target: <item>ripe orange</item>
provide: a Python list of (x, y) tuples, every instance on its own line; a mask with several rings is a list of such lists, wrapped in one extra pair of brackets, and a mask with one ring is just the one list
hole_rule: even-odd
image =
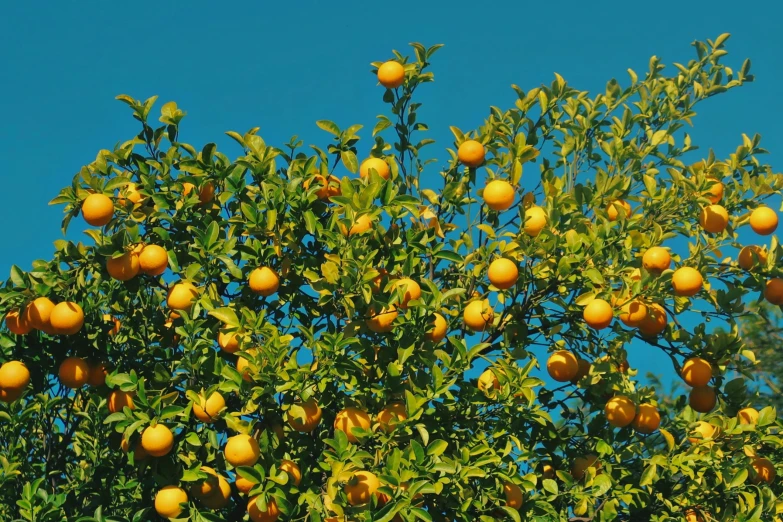
[(389, 165), (383, 158), (371, 157), (362, 162), (360, 169), (360, 178), (366, 178), (370, 177), (371, 170), (375, 170), (380, 177), (387, 180), (389, 179), (391, 173)]
[(249, 286), (251, 290), (257, 294), (267, 297), (277, 292), (280, 282), (277, 272), (271, 268), (264, 266), (252, 271), (249, 277)]
[[(483, 145), (479, 142), (475, 140), (467, 140), (459, 145), (457, 154), (460, 162), (471, 168), (476, 168), (483, 164), (485, 157), (485, 150)], [(486, 188), (485, 190), (485, 202), (486, 200)], [(494, 210), (499, 210), (494, 208), (488, 204)]]
[(647, 316), (639, 323), (637, 327), (640, 333), (644, 336), (654, 336), (658, 335), (664, 331), (668, 323), (668, 318), (665, 310), (660, 304), (654, 303), (647, 307)]
[(222, 350), (228, 353), (234, 353), (239, 350), (239, 339), (238, 335), (236, 331), (231, 332), (227, 332), (221, 329), (218, 336), (218, 344)]
[(222, 475), (217, 475), (218, 484), (217, 485), (217, 489), (210, 495), (200, 498), (199, 499), (202, 505), (207, 508), (214, 510), (221, 509), (229, 503), (231, 496), (231, 488), (227, 480)]
[(757, 424), (759, 416), (759, 412), (754, 408), (750, 407), (747, 407), (740, 410), (737, 415), (740, 424), (749, 424), (753, 425)]
[(169, 453), (173, 447), (174, 442), (174, 438), (173, 434), (169, 428), (161, 424), (157, 424), (154, 426), (149, 426), (143, 431), (141, 441), (142, 448), (150, 455), (156, 457), (160, 457)]
[(766, 282), (764, 293), (765, 299), (772, 304), (777, 305), (783, 304), (783, 279), (779, 278), (773, 278)]
[(403, 85), (405, 78), (405, 71), (403, 65), (396, 61), (391, 60), (382, 64), (377, 71), (377, 75), (379, 83), (386, 88), (393, 89)]
[(438, 343), (446, 337), (448, 326), (448, 324), (443, 316), (438, 313), (434, 313), (431, 320), (429, 321), (427, 330), (424, 335), (425, 339), (434, 343)]
[(570, 382), (574, 384), (578, 383), (583, 378), (587, 376), (590, 372), (592, 367), (591, 363), (581, 357), (577, 357), (578, 365), (578, 369), (576, 375), (572, 378)]
[(385, 286), (388, 280), (389, 273), (386, 269), (382, 268), (377, 268), (378, 274), (371, 282), (372, 289), (372, 293), (375, 294), (379, 293)]
[(198, 295), (198, 290), (193, 284), (186, 282), (178, 283), (172, 286), (169, 291), (167, 301), (168, 307), (173, 310), (177, 310), (190, 311)]
[(139, 271), (139, 260), (137, 255), (132, 252), (126, 252), (120, 256), (107, 259), (106, 264), (106, 268), (108, 273), (111, 278), (121, 281), (127, 281), (135, 277)]
[[(200, 190), (198, 195), (200, 203), (203, 205), (207, 203), (213, 199), (215, 192), (215, 187), (212, 181), (205, 182)], [(187, 182), (183, 182), (183, 195), (187, 197), (194, 188), (196, 188), (194, 184)]]
[(334, 422), (334, 428), (345, 433), (349, 442), (355, 443), (359, 441), (358, 437), (353, 432), (353, 428), (359, 428), (363, 430), (369, 430), (371, 423), (370, 417), (367, 412), (355, 407), (347, 407), (338, 413)]
[(685, 514), (686, 522), (705, 522), (705, 520), (699, 511), (693, 509), (689, 509)]
[(213, 392), (206, 401), (203, 396), (199, 397), (202, 402), (193, 404), (193, 413), (199, 420), (205, 423), (209, 423), (214, 422), (219, 414), (226, 406), (224, 397), (218, 392)]
[(513, 483), (506, 482), (503, 488), (506, 501), (506, 506), (515, 509), (521, 509), (523, 502), (523, 493), (520, 487)]
[(117, 200), (117, 204), (122, 207), (126, 206), (129, 201), (133, 205), (138, 204), (143, 198), (142, 194), (138, 190), (136, 183), (129, 183), (124, 189), (120, 191), (120, 196)]
[[(236, 369), (242, 376), (245, 381), (250, 382), (252, 381), (252, 376), (256, 373), (257, 369), (251, 366), (251, 361), (242, 356), (239, 356), (236, 363)], [(253, 348), (245, 350), (251, 357), (257, 357), (258, 351)]]
[(107, 363), (101, 362), (96, 363), (89, 363), (89, 372), (87, 384), (93, 387), (97, 387), (101, 386), (105, 384), (105, 380), (108, 373), (108, 367)]
[(661, 416), (656, 407), (650, 404), (640, 404), (637, 413), (633, 420), (632, 425), (633, 428), (636, 432), (644, 434), (651, 434), (659, 428), (661, 421)]
[(249, 517), (252, 522), (276, 522), (279, 517), (280, 513), (275, 500), (273, 497), (269, 497), (266, 502), (266, 509), (264, 510), (258, 507), (257, 501), (258, 497), (255, 497), (249, 500), (247, 510)]
[(372, 332), (379, 333), (383, 333), (390, 332), (393, 328), (393, 321), (397, 318), (398, 313), (394, 305), (389, 305), (388, 307), (384, 307), (380, 312), (376, 313), (372, 310), (369, 318), (365, 321), (367, 326)]
[(713, 410), (717, 403), (717, 396), (714, 388), (710, 386), (703, 386), (699, 387), (694, 387), (689, 394), (689, 404), (693, 410), (702, 413), (708, 413)]
[(154, 504), (155, 509), (159, 516), (169, 519), (174, 518), (178, 518), (183, 511), (181, 504), (186, 504), (188, 501), (187, 493), (182, 489), (176, 486), (170, 485), (164, 487), (156, 493)]
[(554, 478), (555, 474), (555, 470), (552, 464), (548, 462), (544, 462), (541, 467), (541, 475), (542, 479), (550, 479)]
[(565, 350), (560, 350), (551, 354), (547, 361), (547, 371), (551, 378), (559, 382), (568, 382), (573, 380), (579, 372), (579, 361), (575, 355), (569, 351)]
[(659, 246), (655, 246), (648, 249), (644, 254), (642, 260), (643, 267), (650, 273), (658, 275), (669, 268), (671, 263), (671, 257), (669, 253), (665, 248)]
[(503, 290), (511, 288), (516, 284), (519, 272), (516, 263), (509, 259), (505, 258), (500, 258), (493, 261), (490, 265), (488, 271), (488, 277), (492, 285), (499, 289)]
[(321, 420), (322, 412), (320, 407), (313, 397), (298, 405), (304, 410), (304, 418), (294, 415), (289, 409), (287, 416), (288, 422), (292, 429), (299, 432), (306, 433), (312, 432), (317, 427)]
[(760, 206), (753, 210), (750, 217), (750, 225), (754, 232), (761, 235), (770, 235), (776, 230), (778, 223), (778, 218), (776, 212), (770, 208), (765, 206)]
[(260, 455), (260, 450), (257, 440), (246, 434), (239, 434), (228, 438), (224, 451), (226, 460), (234, 467), (243, 466), (254, 466)]
[(55, 333), (65, 335), (73, 335), (80, 331), (84, 323), (84, 313), (80, 305), (74, 302), (60, 302), (52, 310), (50, 316), (50, 326)]
[(138, 256), (139, 266), (142, 272), (151, 276), (158, 276), (164, 273), (168, 265), (168, 255), (166, 249), (157, 245), (146, 245)]
[(752, 460), (753, 476), (753, 483), (757, 484), (763, 482), (770, 484), (776, 479), (776, 471), (773, 463), (766, 458), (757, 457)]
[(25, 335), (31, 331), (33, 327), (28, 321), (24, 314), (18, 309), (15, 309), (8, 312), (5, 318), (5, 322), (6, 326), (10, 332), (16, 335)]
[(318, 189), (315, 193), (318, 198), (322, 200), (327, 200), (333, 196), (337, 196), (341, 195), (340, 179), (335, 176), (331, 175), (327, 178), (320, 174), (315, 174), (312, 179), (308, 179), (304, 181), (303, 186), (308, 191), (313, 181)]
[(532, 237), (537, 237), (546, 225), (547, 223), (547, 217), (543, 208), (538, 206), (532, 206), (525, 210), (525, 223), (523, 229), (526, 234)]
[(401, 402), (393, 402), (384, 407), (377, 415), (377, 420), (382, 430), (386, 433), (390, 433), (394, 431), (398, 422), (403, 421), (407, 419), (407, 413), (405, 404)]
[(684, 362), (681, 371), (681, 375), (684, 381), (691, 387), (697, 387), (706, 386), (712, 377), (713, 368), (709, 362), (699, 357), (692, 357)]
[(66, 387), (74, 389), (79, 388), (86, 384), (89, 377), (89, 365), (85, 360), (77, 357), (69, 357), (62, 362), (59, 368), (58, 374), (60, 382)]
[(136, 408), (133, 399), (133, 394), (129, 392), (125, 392), (118, 389), (112, 391), (109, 395), (107, 401), (108, 408), (111, 413), (115, 413), (123, 410), (124, 406), (132, 410)]
[(606, 301), (602, 299), (594, 299), (583, 309), (583, 317), (588, 326), (598, 330), (608, 327), (611, 323), (613, 318), (613, 311), (611, 305)]
[(494, 312), (487, 300), (476, 300), (467, 304), (463, 313), (463, 318), (465, 325), (475, 331), (483, 331), (489, 326), (491, 326), (494, 319)]
[(619, 318), (623, 323), (630, 327), (635, 327), (645, 320), (648, 314), (648, 309), (645, 303), (640, 298), (636, 298), (628, 301), (623, 304), (621, 308), (621, 312)]
[(207, 477), (195, 483), (190, 489), (193, 494), (200, 499), (207, 497), (215, 493), (219, 490), (219, 484), (218, 475), (212, 468), (205, 466), (201, 466), (200, 471), (206, 473)]
[(45, 297), (38, 297), (35, 300), (28, 304), (25, 310), (25, 318), (28, 324), (34, 328), (46, 332), (51, 331), (50, 320), (51, 313), (55, 305), (51, 300)]
[(578, 481), (583, 479), (588, 468), (594, 468), (597, 473), (601, 466), (597, 456), (593, 454), (589, 454), (583, 457), (579, 457), (575, 458), (571, 469), (571, 474), (574, 479)]
[(245, 478), (237, 475), (235, 482), (235, 487), (236, 485), (238, 491), (246, 494), (250, 492), (254, 488), (256, 484)]
[[(149, 454), (145, 451), (141, 445), (141, 441), (138, 439), (133, 450), (134, 461), (137, 462), (144, 460), (149, 457)], [(128, 453), (130, 448), (130, 444), (127, 439), (123, 438), (120, 445), (121, 449), (124, 453)]]
[(622, 199), (619, 199), (609, 203), (606, 210), (609, 221), (616, 221), (619, 216), (621, 212), (620, 207), (624, 213), (626, 219), (630, 217), (632, 213), (631, 205), (626, 201)]
[(111, 221), (114, 213), (114, 205), (110, 198), (102, 194), (89, 194), (82, 203), (81, 209), (84, 220), (90, 225), (102, 227)]
[(711, 201), (710, 202), (716, 205), (722, 199), (724, 192), (724, 186), (722, 182), (714, 178), (708, 178), (708, 180), (713, 182), (709, 189), (702, 195)]
[(300, 469), (297, 464), (292, 461), (285, 459), (283, 459), (278, 467), (278, 469), (286, 473), (294, 484), (294, 485), (299, 486), (301, 482), (302, 476)]
[(767, 251), (761, 247), (754, 245), (743, 247), (740, 251), (737, 260), (740, 267), (745, 270), (750, 270), (758, 266), (762, 266), (766, 264), (768, 256)]
[(342, 234), (347, 237), (364, 233), (372, 229), (373, 225), (373, 220), (369, 214), (363, 214), (355, 218), (354, 222), (348, 230), (344, 225), (340, 224), (340, 229)]
[(682, 296), (692, 296), (696, 294), (701, 290), (703, 283), (703, 278), (699, 271), (691, 267), (682, 267), (677, 269), (672, 276), (672, 284), (675, 295)]
[(373, 473), (366, 471), (357, 471), (351, 479), (345, 484), (344, 489), (349, 505), (354, 506), (367, 504), (380, 486), (379, 480)]
[(635, 403), (629, 398), (621, 394), (610, 399), (606, 404), (604, 410), (606, 418), (610, 425), (620, 428), (627, 426), (632, 423), (637, 413), (637, 409)]
[(487, 368), (480, 376), (478, 379), (477, 384), (478, 389), (488, 397), (494, 396), (496, 391), (500, 390), (501, 386), (498, 378), (491, 368)]
[(20, 361), (16, 361), (12, 360), (2, 364), (0, 367), (0, 388), (11, 391), (21, 390), (29, 385), (30, 379), (30, 373), (25, 364)]
[(695, 426), (690, 432), (695, 435), (699, 435), (699, 437), (688, 437), (689, 442), (692, 444), (699, 444), (702, 440), (714, 438), (716, 434), (716, 427), (704, 421), (697, 421)]
[(401, 309), (407, 309), (409, 301), (421, 299), (421, 289), (418, 283), (409, 278), (402, 278), (397, 280), (393, 284), (393, 292), (395, 292), (398, 287), (403, 291), (403, 300), (399, 305)]
[(108, 323), (111, 323), (111, 326), (107, 333), (111, 336), (115, 336), (120, 332), (121, 326), (121, 321), (116, 317), (114, 317), (109, 314), (103, 314), (103, 320)]
[(515, 191), (512, 185), (508, 181), (497, 179), (489, 182), (483, 190), (482, 196), (486, 205), (491, 209), (495, 211), (502, 211), (511, 207), (514, 201), (515, 195)]
[(700, 214), (699, 219), (700, 226), (706, 231), (710, 233), (722, 233), (728, 225), (729, 219), (728, 213), (724, 207), (719, 205), (711, 205), (703, 208)]

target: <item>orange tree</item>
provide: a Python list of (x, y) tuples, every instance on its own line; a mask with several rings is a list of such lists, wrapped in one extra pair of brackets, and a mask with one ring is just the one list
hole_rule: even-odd
[[(736, 70), (721, 64), (727, 34), (695, 45), (697, 57), (667, 76), (656, 57), (642, 76), (631, 70), (625, 86), (613, 79), (599, 95), (578, 91), (557, 74), (551, 85), (522, 91), (511, 109), (492, 108), (483, 125), (468, 133), (452, 127), (455, 142), (438, 161), (425, 157), (427, 125), (417, 120), (416, 90), (433, 79), (429, 61), (439, 45), (373, 65), (390, 113), (378, 116), (369, 146), (360, 141), (361, 124), (342, 129), (330, 121), (316, 122), (331, 137), (328, 145), (305, 147), (297, 137), (282, 147), (269, 146), (256, 132), (228, 133), (242, 150), (235, 160), (210, 143), (198, 149), (178, 139), (184, 113), (173, 102), (162, 105), (159, 126), (151, 115), (155, 101), (119, 96), (142, 126), (138, 135), (98, 154), (52, 202), (65, 206), (64, 226), (86, 223), (89, 245), (58, 239), (52, 261), (36, 261), (28, 273), (15, 266), (0, 292), (5, 322), (0, 373), (0, 520), (44, 521), (248, 520), (454, 521), (531, 520), (773, 520), (778, 509), (775, 469), (783, 454), (774, 407), (748, 408), (746, 380), (758, 362), (735, 326), (749, 300), (762, 296), (775, 305), (783, 303), (778, 241), (735, 258), (722, 255), (739, 247), (740, 227), (752, 228), (755, 243), (774, 232), (778, 217), (764, 202), (780, 194), (783, 178), (760, 161), (759, 137), (746, 137), (730, 157), (698, 156), (683, 126), (691, 123), (698, 103), (752, 80), (747, 60)], [(665, 354), (688, 387), (687, 396), (662, 402), (624, 361), (628, 345)]]

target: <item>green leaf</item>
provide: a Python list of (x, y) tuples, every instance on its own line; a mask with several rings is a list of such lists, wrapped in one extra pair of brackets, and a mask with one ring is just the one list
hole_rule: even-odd
[(427, 448), (427, 454), (430, 456), (435, 457), (439, 456), (445, 452), (449, 444), (445, 440), (439, 439), (435, 439), (437, 440), (432, 441)]
[(649, 485), (653, 483), (657, 477), (657, 466), (654, 464), (650, 464), (652, 465), (647, 466), (642, 474), (639, 485), (644, 486)]
[(336, 124), (331, 121), (327, 120), (316, 120), (316, 125), (323, 130), (327, 131), (335, 136), (340, 136), (340, 131)]
[(349, 172), (354, 173), (358, 172), (358, 161), (356, 156), (353, 151), (347, 150), (349, 151), (342, 151), (340, 155), (343, 164)]
[(748, 477), (749, 473), (747, 468), (742, 468), (737, 471), (731, 480), (728, 486), (729, 489), (737, 487), (745, 483)]
[(210, 311), (208, 314), (214, 317), (225, 324), (226, 326), (233, 327), (238, 327), (240, 323), (235, 311), (233, 309), (226, 307), (222, 307)]

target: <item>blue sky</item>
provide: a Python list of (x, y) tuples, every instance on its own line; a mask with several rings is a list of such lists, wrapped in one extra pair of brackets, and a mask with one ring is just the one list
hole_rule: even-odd
[[(761, 16), (738, 16), (735, 2), (717, 1), (704, 8), (690, 2), (659, 1), (654, 4), (618, 4), (614, 2), (561, 1), (557, 4), (499, 0), (489, 3), (438, 0), (422, 2), (217, 2), (52, 2), (45, 6), (23, 2), (6, 2), (0, 22), (0, 113), (5, 118), (0, 128), (0, 174), (6, 195), (0, 214), (6, 224), (4, 241), (0, 242), (0, 274), (5, 275), (13, 262), (28, 270), (33, 259), (49, 257), (60, 234), (61, 207), (47, 207), (47, 203), (97, 151), (132, 136), (138, 129), (126, 106), (113, 98), (122, 92), (138, 98), (160, 95), (159, 104), (173, 99), (188, 113), (180, 138), (199, 147), (211, 140), (231, 156), (240, 151), (223, 132), (258, 127), (267, 144), (282, 145), (295, 133), (307, 142), (325, 146), (330, 138), (313, 123), (319, 119), (331, 119), (343, 128), (355, 123), (365, 124), (359, 155), (367, 154), (374, 117), (385, 109), (368, 63), (390, 58), (392, 48), (407, 52), (410, 41), (447, 44), (434, 59), (435, 83), (422, 87), (420, 120), (429, 123), (439, 159), (447, 158), (442, 148), (453, 145), (449, 124), (468, 130), (480, 125), (490, 106), (509, 107), (514, 103), (513, 82), (525, 90), (551, 80), (556, 71), (575, 87), (596, 92), (613, 76), (625, 83), (628, 66), (642, 73), (653, 53), (666, 63), (685, 62), (694, 55), (690, 42), (732, 32), (727, 63), (738, 66), (745, 57), (752, 57), (756, 82), (701, 105), (691, 136), (705, 153), (710, 146), (723, 158), (740, 143), (740, 134), (761, 133), (776, 171), (780, 171), (783, 136), (778, 117), (783, 108), (778, 86), (783, 82), (778, 25), (783, 9), (769, 1)], [(81, 239), (82, 223), (77, 220), (68, 236)], [(644, 360), (631, 353), (632, 367)]]

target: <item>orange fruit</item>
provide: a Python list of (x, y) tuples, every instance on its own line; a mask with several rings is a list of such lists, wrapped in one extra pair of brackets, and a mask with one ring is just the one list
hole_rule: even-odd
[(168, 265), (168, 255), (166, 249), (157, 245), (146, 245), (138, 256), (138, 260), (141, 271), (150, 276), (158, 276), (164, 273)]
[(213, 392), (206, 401), (203, 396), (199, 396), (201, 403), (193, 403), (193, 413), (201, 422), (208, 423), (214, 422), (219, 414), (226, 406), (224, 397), (218, 392)]
[(198, 290), (193, 284), (186, 282), (181, 283), (177, 283), (170, 288), (167, 299), (167, 304), (170, 309), (177, 310), (190, 311), (198, 295)]
[(446, 337), (448, 326), (448, 324), (443, 316), (438, 313), (434, 313), (431, 320), (428, 323), (427, 331), (425, 332), (424, 336), (429, 342), (438, 343)]
[(120, 332), (121, 326), (121, 321), (116, 317), (114, 317), (109, 314), (104, 314), (102, 319), (106, 322), (111, 323), (111, 326), (107, 333), (111, 336), (115, 336)]
[(25, 316), (27, 323), (37, 330), (46, 331), (51, 331), (50, 320), (51, 312), (55, 305), (51, 300), (45, 297), (39, 297), (27, 305), (25, 312)]
[(668, 323), (668, 318), (665, 310), (661, 305), (654, 303), (647, 307), (647, 315), (637, 326), (640, 333), (644, 336), (654, 336), (658, 335), (664, 331)]
[(776, 212), (767, 206), (760, 206), (753, 210), (750, 217), (750, 225), (754, 232), (761, 235), (770, 235), (776, 230), (778, 223), (778, 218)]
[(260, 455), (260, 450), (257, 440), (246, 434), (239, 434), (228, 438), (224, 451), (226, 460), (234, 467), (243, 466), (254, 466)]
[(266, 509), (264, 510), (258, 507), (257, 501), (258, 497), (255, 497), (249, 500), (247, 510), (249, 517), (252, 522), (276, 522), (279, 517), (280, 513), (275, 500), (273, 497), (269, 497), (266, 503)]
[(378, 274), (371, 282), (372, 288), (372, 293), (375, 294), (379, 293), (385, 286), (388, 279), (389, 274), (387, 270), (383, 268), (377, 268)]
[(749, 424), (753, 425), (757, 424), (759, 416), (759, 412), (754, 408), (750, 407), (747, 407), (740, 410), (737, 415), (740, 424)]
[(593, 468), (597, 471), (600, 470), (601, 466), (597, 456), (593, 454), (589, 454), (583, 457), (578, 457), (574, 459), (571, 470), (572, 477), (578, 481), (583, 479), (588, 468)]
[(359, 441), (358, 437), (353, 432), (353, 428), (359, 428), (365, 430), (369, 430), (371, 423), (370, 417), (366, 411), (353, 407), (348, 407), (339, 412), (336, 417), (334, 423), (334, 428), (345, 433), (349, 442), (355, 443)]
[(414, 301), (420, 299), (421, 295), (421, 289), (418, 283), (409, 278), (402, 278), (397, 280), (393, 284), (393, 292), (396, 292), (396, 288), (401, 288), (404, 293), (403, 296), (403, 300), (399, 305), (401, 309), (407, 309), (409, 301)]
[(699, 219), (700, 226), (706, 231), (710, 233), (722, 233), (728, 225), (729, 219), (728, 213), (724, 207), (719, 205), (711, 205), (703, 208), (700, 214)]
[(740, 251), (737, 260), (740, 267), (745, 270), (750, 270), (756, 267), (765, 265), (767, 261), (768, 255), (765, 249), (755, 245), (743, 247)]
[(497, 179), (489, 182), (483, 190), (482, 196), (486, 205), (491, 209), (495, 211), (502, 211), (510, 208), (513, 204), (515, 196), (515, 191), (512, 185), (506, 181)]
[(709, 386), (693, 387), (689, 395), (689, 404), (693, 410), (702, 413), (708, 413), (713, 410), (717, 403), (717, 397), (715, 389)]
[(373, 226), (373, 220), (369, 214), (363, 214), (355, 218), (354, 222), (348, 230), (344, 225), (340, 224), (341, 233), (345, 236), (348, 237), (355, 235), (364, 233), (370, 230)]
[(2, 364), (0, 367), (0, 388), (11, 391), (21, 390), (27, 387), (30, 381), (30, 373), (25, 364), (20, 361), (13, 361), (13, 360)]
[(476, 300), (467, 304), (463, 312), (463, 318), (465, 325), (475, 331), (483, 331), (489, 326), (491, 326), (494, 319), (494, 312), (487, 300)]
[(200, 471), (201, 471), (207, 474), (207, 478), (201, 480), (195, 483), (191, 488), (191, 492), (200, 499), (207, 497), (215, 493), (219, 490), (219, 484), (218, 475), (212, 468), (205, 466), (201, 466)]
[(659, 428), (661, 421), (661, 416), (656, 407), (650, 404), (641, 404), (632, 422), (632, 427), (636, 432), (644, 434), (651, 434)]
[(696, 294), (701, 290), (703, 283), (703, 278), (699, 271), (691, 267), (682, 267), (677, 269), (672, 276), (672, 284), (675, 295), (682, 296), (692, 296)]
[(382, 430), (386, 433), (392, 433), (396, 428), (396, 424), (407, 419), (407, 413), (405, 404), (401, 402), (395, 402), (389, 404), (380, 411), (377, 415), (377, 420)]
[(543, 463), (541, 467), (541, 475), (542, 479), (550, 479), (554, 478), (555, 474), (555, 470), (551, 463)]
[(686, 522), (705, 522), (705, 520), (701, 514), (701, 513), (693, 509), (689, 509), (685, 514)]
[(691, 387), (697, 387), (706, 386), (712, 377), (713, 368), (709, 362), (699, 357), (692, 357), (684, 362), (681, 371), (681, 375), (684, 381)]
[(547, 371), (551, 378), (559, 382), (568, 382), (573, 380), (579, 371), (579, 361), (575, 355), (569, 351), (565, 350), (560, 350), (551, 354), (547, 361)]
[(274, 269), (264, 266), (252, 271), (249, 277), (249, 288), (255, 293), (263, 296), (268, 297), (277, 292), (280, 282), (278, 274)]
[(716, 427), (704, 421), (697, 421), (695, 427), (691, 431), (692, 434), (697, 434), (701, 437), (688, 437), (689, 442), (692, 444), (699, 444), (702, 440), (714, 438), (716, 434)]
[(15, 309), (8, 312), (5, 318), (5, 322), (6, 326), (10, 332), (16, 335), (25, 335), (31, 331), (33, 327), (27, 320), (24, 313), (20, 313), (20, 309)]
[[(485, 150), (483, 145), (479, 142), (475, 140), (467, 140), (459, 145), (457, 154), (460, 162), (465, 165), (471, 168), (476, 168), (483, 164), (485, 157)], [(486, 200), (486, 188), (485, 190), (485, 202)], [(494, 208), (488, 204), (494, 210), (499, 210)]]
[(172, 485), (164, 487), (156, 493), (154, 503), (155, 509), (159, 516), (170, 519), (179, 517), (183, 511), (181, 504), (185, 504), (189, 501), (187, 494), (183, 489)]
[(632, 423), (637, 413), (637, 409), (635, 403), (629, 398), (621, 394), (610, 399), (606, 404), (604, 410), (606, 418), (610, 425), (620, 428), (627, 426)]
[(650, 273), (658, 275), (669, 268), (671, 263), (671, 257), (669, 253), (665, 248), (658, 246), (654, 246), (645, 251), (642, 260), (643, 267)]
[(17, 400), (23, 393), (25, 389), (21, 388), (16, 390), (12, 389), (0, 388), (0, 402), (11, 403)]
[(256, 484), (238, 475), (237, 476), (235, 481), (235, 485), (239, 492), (247, 494), (254, 488)]
[(765, 299), (772, 304), (777, 305), (783, 304), (783, 279), (779, 278), (773, 278), (766, 282), (764, 293)]
[(708, 180), (713, 182), (709, 189), (704, 193), (704, 197), (710, 200), (711, 203), (715, 204), (719, 203), (723, 196), (724, 192), (724, 186), (722, 182), (714, 178), (708, 178)]
[(301, 482), (302, 476), (300, 469), (297, 464), (292, 461), (285, 459), (283, 459), (278, 467), (278, 469), (286, 473), (294, 484), (294, 485), (299, 486)]
[(140, 267), (138, 255), (132, 252), (126, 252), (120, 256), (107, 259), (106, 264), (106, 268), (109, 275), (114, 279), (121, 281), (127, 281), (135, 277), (139, 272)]
[(757, 484), (763, 481), (770, 484), (776, 479), (776, 471), (773, 463), (766, 458), (757, 457), (752, 460), (753, 476), (753, 483)]
[(102, 194), (89, 194), (82, 203), (81, 209), (84, 220), (90, 225), (102, 227), (111, 221), (114, 213), (114, 205), (110, 198)]
[(50, 325), (54, 332), (63, 335), (73, 335), (80, 331), (84, 323), (84, 313), (80, 305), (74, 302), (60, 302), (52, 310), (50, 316)]
[(105, 380), (108, 373), (108, 367), (107, 363), (101, 362), (89, 364), (89, 373), (87, 382), (88, 386), (97, 387), (101, 386), (105, 384)]
[(641, 299), (637, 298), (628, 301), (622, 305), (620, 314), (619, 315), (619, 319), (625, 324), (630, 327), (638, 326), (647, 316), (648, 312), (648, 308)]
[(161, 424), (157, 424), (154, 426), (149, 426), (143, 431), (141, 441), (142, 448), (150, 455), (156, 457), (164, 456), (170, 452), (173, 447), (174, 442), (174, 438), (173, 434), (169, 428)]
[(577, 373), (573, 377), (570, 382), (575, 384), (585, 377), (590, 373), (592, 367), (591, 363), (581, 357), (577, 357), (578, 367)]
[(525, 223), (523, 229), (526, 234), (532, 237), (538, 236), (547, 223), (547, 217), (543, 208), (538, 206), (532, 206), (525, 210)]
[(199, 202), (203, 205), (209, 202), (213, 199), (215, 192), (215, 187), (213, 181), (208, 181), (204, 183), (199, 193)]
[(312, 432), (317, 427), (321, 420), (322, 412), (320, 407), (313, 397), (304, 402), (297, 405), (304, 409), (304, 417), (299, 417), (293, 414), (289, 408), (287, 418), (288, 422), (292, 429), (299, 432), (306, 433)]
[(135, 409), (133, 398), (133, 393), (123, 391), (118, 389), (116, 390), (112, 390), (108, 396), (107, 403), (108, 408), (111, 413), (115, 413), (123, 410), (124, 406), (132, 410)]
[(218, 484), (217, 486), (217, 490), (205, 497), (199, 499), (202, 505), (207, 508), (215, 510), (224, 508), (230, 502), (231, 496), (231, 488), (227, 480), (222, 475), (217, 475)]
[(492, 285), (499, 289), (504, 290), (515, 286), (518, 278), (518, 269), (516, 263), (506, 258), (500, 258), (493, 261), (490, 265), (488, 271), (488, 277)]
[(478, 388), (485, 396), (489, 397), (494, 395), (496, 391), (500, 390), (501, 386), (497, 376), (491, 368), (487, 368), (479, 377), (477, 383)]
[(606, 210), (609, 221), (616, 221), (619, 216), (620, 216), (621, 210), (619, 210), (621, 207), (626, 219), (631, 216), (632, 210), (630, 204), (626, 201), (622, 199), (619, 199), (612, 202), (608, 205)]
[(380, 486), (379, 480), (373, 473), (366, 471), (357, 471), (351, 479), (345, 484), (344, 489), (347, 499), (349, 505), (354, 506), (367, 504)]
[(234, 353), (239, 350), (239, 339), (238, 335), (236, 331), (232, 332), (226, 332), (222, 328), (218, 335), (218, 344), (222, 350), (228, 353)]
[[(136, 462), (144, 460), (149, 457), (149, 454), (145, 451), (141, 445), (141, 441), (138, 440), (133, 450), (134, 459)], [(121, 449), (124, 453), (128, 453), (130, 448), (130, 444), (127, 439), (123, 438), (120, 445)]]
[(136, 183), (129, 183), (124, 189), (120, 191), (120, 196), (117, 200), (117, 205), (125, 207), (129, 201), (133, 205), (138, 204), (143, 198), (142, 194), (138, 190)]
[(520, 487), (514, 483), (506, 482), (503, 488), (506, 501), (506, 506), (515, 509), (521, 509), (523, 502), (523, 493)]
[(312, 179), (308, 179), (304, 181), (303, 186), (304, 190), (309, 190), (311, 183), (314, 182), (318, 189), (315, 193), (318, 198), (322, 200), (327, 200), (333, 196), (337, 196), (341, 195), (340, 179), (335, 176), (331, 175), (327, 178), (320, 174), (315, 174)]
[(405, 71), (403, 65), (396, 61), (391, 60), (382, 64), (377, 71), (377, 75), (379, 83), (386, 88), (393, 89), (403, 85), (405, 78)]
[(591, 327), (598, 330), (608, 327), (611, 323), (613, 318), (613, 311), (611, 305), (606, 301), (602, 299), (594, 299), (583, 309), (583, 317), (586, 323)]
[(81, 387), (88, 382), (89, 374), (89, 365), (85, 360), (77, 357), (68, 357), (60, 365), (58, 372), (60, 382), (66, 387), (74, 389)]
[[(239, 356), (236, 363), (236, 367), (237, 371), (241, 374), (244, 380), (248, 382), (252, 381), (253, 374), (256, 372), (256, 368), (251, 367), (251, 361), (242, 356)], [(255, 358), (258, 352), (256, 349), (250, 348), (252, 349), (245, 350), (248, 354)]]
[(394, 305), (389, 305), (388, 307), (384, 307), (378, 314), (371, 310), (371, 316), (366, 321), (366, 325), (372, 332), (379, 333), (383, 333), (390, 332), (393, 328), (393, 321), (397, 318), (398, 314)]
[(360, 178), (369, 178), (371, 170), (375, 170), (380, 177), (387, 180), (389, 179), (391, 173), (389, 165), (383, 158), (372, 157), (363, 161), (360, 167)]

